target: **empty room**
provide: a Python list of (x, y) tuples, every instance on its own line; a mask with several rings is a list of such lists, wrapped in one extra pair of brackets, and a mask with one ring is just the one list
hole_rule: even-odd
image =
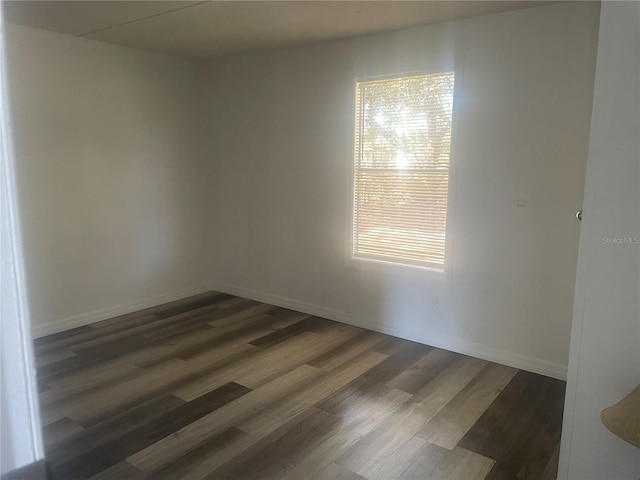
[(27, 1), (3, 0), (0, 45), (1, 275), (1, 480), (227, 479), (258, 480), (639, 480), (640, 464), (640, 1)]

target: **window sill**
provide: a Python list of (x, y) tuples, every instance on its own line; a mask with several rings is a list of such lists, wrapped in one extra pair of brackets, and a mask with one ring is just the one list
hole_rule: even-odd
[(405, 264), (389, 261), (356, 257), (351, 257), (347, 259), (346, 265), (348, 269), (353, 270), (405, 276), (410, 276), (437, 283), (443, 284), (447, 282), (447, 269), (441, 270), (424, 266)]

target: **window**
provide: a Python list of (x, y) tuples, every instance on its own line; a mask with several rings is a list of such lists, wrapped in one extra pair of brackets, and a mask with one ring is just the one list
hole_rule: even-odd
[(444, 271), (446, 225), (454, 80), (454, 72), (443, 73), (361, 82), (357, 82), (356, 99), (355, 175), (353, 228), (353, 257), (426, 267)]

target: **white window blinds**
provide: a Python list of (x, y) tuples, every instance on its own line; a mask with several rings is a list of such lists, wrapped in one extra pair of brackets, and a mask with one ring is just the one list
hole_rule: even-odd
[(445, 258), (445, 240), (454, 80), (454, 72), (382, 80), (357, 82), (356, 98), (355, 179), (353, 229), (353, 257), (421, 266), (443, 270)]

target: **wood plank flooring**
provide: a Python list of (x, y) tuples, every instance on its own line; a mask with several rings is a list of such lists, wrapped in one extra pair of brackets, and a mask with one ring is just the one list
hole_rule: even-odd
[(54, 479), (171, 479), (263, 479), (408, 480), (555, 479), (564, 393), (564, 382), (316, 317), (215, 292), (211, 292), (35, 340), (46, 458)]

